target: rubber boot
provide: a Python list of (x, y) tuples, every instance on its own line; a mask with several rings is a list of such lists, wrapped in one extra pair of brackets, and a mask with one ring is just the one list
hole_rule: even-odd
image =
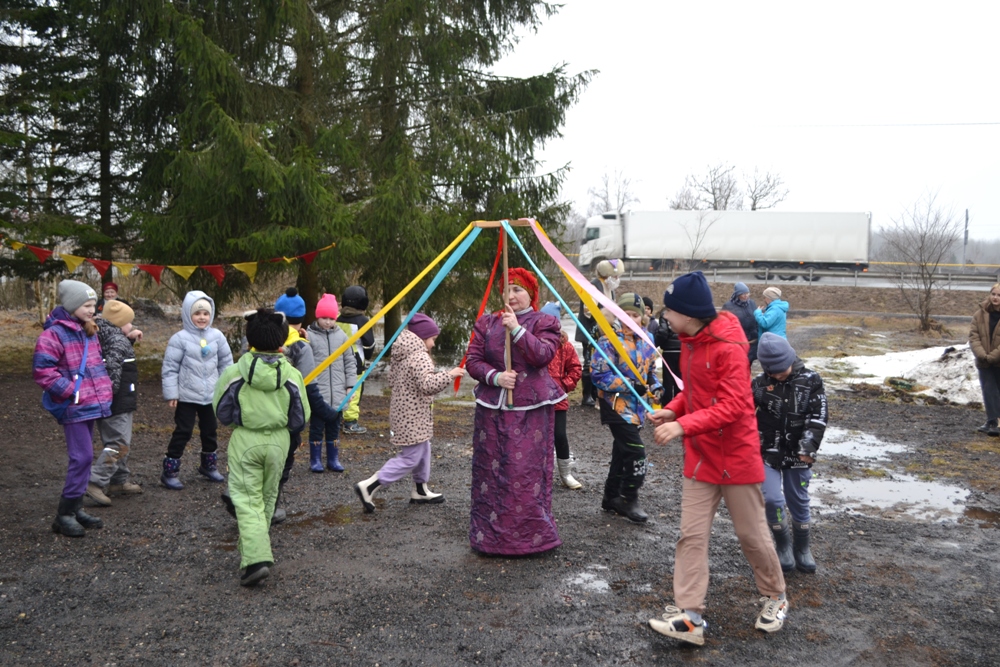
[(571, 471), (572, 468), (571, 459), (556, 459), (558, 472), (564, 486), (574, 490), (582, 488), (582, 484), (574, 478)]
[(372, 496), (380, 485), (377, 472), (369, 478), (354, 485), (354, 489), (362, 503), (365, 513), (373, 513), (375, 509)]
[(271, 525), (279, 524), (285, 521), (287, 517), (286, 510), (281, 506), (282, 498), (282, 488), (279, 484), (279, 490), (275, 502), (275, 508), (271, 520)]
[(213, 482), (225, 482), (225, 477), (217, 471), (217, 454), (214, 452), (201, 452), (201, 465), (196, 471)]
[(627, 499), (622, 496), (610, 500), (611, 509), (620, 515), (635, 523), (645, 523), (648, 519), (648, 515), (639, 507), (637, 498), (631, 499)]
[(103, 522), (100, 518), (87, 514), (83, 508), (83, 497), (76, 499), (75, 510), (75, 516), (78, 523), (86, 529), (98, 529), (103, 528)]
[(237, 518), (235, 506), (233, 502), (227, 488), (221, 493), (220, 498), (223, 503), (225, 509), (234, 519)]
[(584, 407), (593, 407), (595, 404), (593, 385), (590, 377), (585, 375), (582, 379), (581, 384), (583, 397), (581, 405)]
[(327, 440), (327, 468), (332, 471), (337, 472), (343, 472), (344, 468), (340, 463), (338, 458), (339, 452), (339, 439), (331, 442)]
[(410, 504), (438, 504), (446, 502), (443, 494), (431, 492), (427, 487), (425, 483), (415, 483), (415, 488), (411, 493)]
[(185, 487), (180, 481), (178, 477), (180, 464), (180, 459), (166, 456), (163, 461), (163, 471), (161, 475), (160, 481), (163, 486), (172, 490), (181, 490)]
[(796, 568), (801, 572), (808, 573), (815, 573), (817, 566), (810, 551), (810, 527), (808, 523), (805, 524), (793, 523), (793, 536), (794, 546), (793, 551)]
[(310, 442), (310, 470), (316, 473), (320, 473), (324, 472), (324, 467), (322, 459), (323, 442)]
[(51, 527), (53, 531), (60, 534), (71, 537), (80, 537), (85, 535), (84, 527), (79, 523), (76, 517), (76, 503), (83, 499), (72, 499), (61, 496), (55, 520)]
[(781, 523), (771, 524), (772, 533), (774, 539), (776, 552), (783, 572), (790, 572), (796, 567), (796, 561), (793, 555), (791, 535), (789, 528), (787, 516), (785, 516)]

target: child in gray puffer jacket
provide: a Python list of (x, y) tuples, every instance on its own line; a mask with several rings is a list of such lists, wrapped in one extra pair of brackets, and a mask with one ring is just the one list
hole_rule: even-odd
[(212, 326), (215, 314), (215, 305), (210, 296), (198, 290), (186, 293), (181, 309), (183, 328), (171, 337), (164, 355), (161, 373), (164, 398), (175, 411), (175, 429), (168, 445), (160, 481), (167, 489), (178, 490), (183, 489), (183, 485), (178, 478), (180, 459), (188, 442), (192, 436), (196, 418), (199, 426), (202, 449), (199, 473), (214, 482), (224, 482), (225, 478), (217, 471), (217, 421), (212, 405), (215, 386), (222, 372), (234, 362), (226, 337)]

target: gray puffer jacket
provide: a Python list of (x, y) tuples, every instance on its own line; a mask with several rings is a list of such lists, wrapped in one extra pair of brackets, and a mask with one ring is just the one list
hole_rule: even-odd
[[(161, 372), (164, 399), (204, 405), (212, 403), (215, 386), (222, 372), (234, 362), (226, 337), (212, 326), (216, 312), (214, 300), (202, 291), (191, 291), (185, 296), (181, 309), (183, 328), (172, 336), (165, 351)], [(205, 329), (196, 328), (191, 318), (191, 308), (198, 299), (206, 299), (211, 307), (211, 321)]]
[[(349, 348), (345, 353), (326, 367), (314, 380), (326, 402), (336, 411), (348, 392), (357, 382), (357, 366), (355, 358)], [(337, 325), (328, 330), (320, 328), (315, 322), (308, 327), (308, 338), (317, 367), (348, 339), (346, 333)]]

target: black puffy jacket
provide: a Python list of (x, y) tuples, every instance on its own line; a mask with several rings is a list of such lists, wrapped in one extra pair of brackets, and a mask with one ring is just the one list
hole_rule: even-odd
[(751, 385), (755, 407), (763, 460), (770, 467), (777, 469), (812, 467), (800, 459), (800, 454), (814, 458), (824, 435), (828, 418), (827, 400), (822, 380), (816, 372), (806, 368), (801, 360), (795, 359), (792, 372), (786, 380), (779, 381), (764, 373), (757, 376)]

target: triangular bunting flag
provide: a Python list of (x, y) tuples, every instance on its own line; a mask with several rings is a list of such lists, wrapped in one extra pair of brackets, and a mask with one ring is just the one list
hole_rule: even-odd
[(98, 270), (99, 274), (102, 278), (107, 272), (111, 266), (111, 261), (105, 260), (101, 260), (88, 258), (85, 260), (92, 265)]
[(215, 279), (218, 285), (221, 287), (225, 276), (225, 272), (224, 265), (219, 264), (217, 265), (204, 265), (200, 267), (210, 273)]
[(253, 284), (258, 267), (258, 262), (244, 262), (242, 263), (232, 264), (233, 267), (247, 275)]
[(73, 273), (85, 259), (85, 258), (78, 256), (63, 253), (61, 256), (62, 261), (65, 263), (69, 272)]
[(132, 271), (136, 266), (136, 264), (130, 263), (116, 262), (112, 262), (113, 266), (118, 269), (121, 275), (124, 276), (130, 275)]
[(167, 265), (167, 268), (169, 268), (183, 278), (185, 281), (188, 280), (193, 273), (198, 267), (197, 266), (179, 265)]
[(310, 265), (315, 258), (318, 254), (318, 251), (313, 251), (299, 256), (305, 263), (306, 265)]
[(15, 250), (19, 250), (26, 245), (22, 243), (17, 241), (11, 240), (10, 243), (11, 247)]
[(165, 267), (161, 265), (138, 264), (138, 268), (143, 271), (146, 272), (153, 277), (157, 284), (160, 284), (161, 280), (161, 274)]
[(54, 253), (52, 251), (41, 248), (28, 245), (27, 249), (35, 255), (41, 263), (44, 263), (48, 257)]

